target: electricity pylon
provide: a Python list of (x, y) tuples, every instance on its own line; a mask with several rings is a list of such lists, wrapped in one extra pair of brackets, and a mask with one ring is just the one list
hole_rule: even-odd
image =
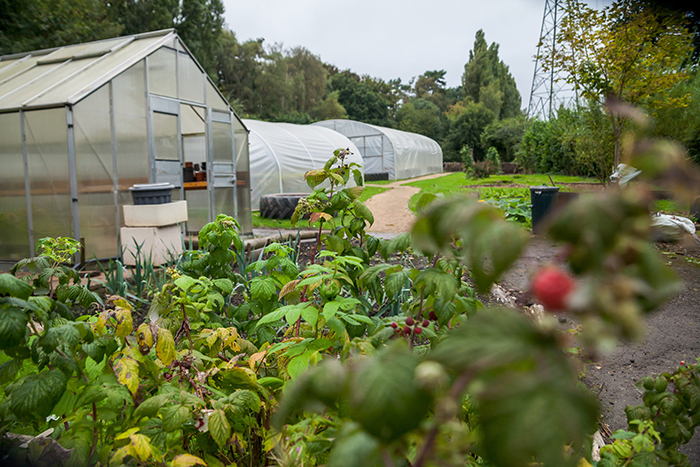
[(568, 106), (575, 102), (576, 95), (571, 86), (565, 81), (567, 76), (565, 72), (556, 68), (553, 64), (549, 64), (549, 70), (545, 72), (540, 54), (547, 46), (552, 50), (557, 50), (557, 35), (561, 22), (565, 15), (565, 11), (561, 4), (562, 0), (545, 0), (545, 6), (536, 60), (528, 109), (528, 116), (540, 118), (546, 120), (555, 115), (561, 105)]

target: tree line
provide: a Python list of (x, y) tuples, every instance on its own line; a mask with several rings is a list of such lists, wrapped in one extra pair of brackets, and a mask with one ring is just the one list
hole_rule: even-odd
[(622, 133), (630, 129), (629, 121), (604, 110), (603, 103), (608, 95), (636, 104), (655, 120), (646, 133), (674, 138), (686, 146), (693, 157), (700, 160), (700, 83), (697, 66), (700, 55), (700, 17), (696, 8), (667, 10), (648, 0), (619, 0), (599, 12), (575, 0), (563, 2), (568, 18), (559, 30), (559, 50), (543, 50), (542, 61), (565, 69), (580, 97), (576, 106), (561, 110), (547, 121), (528, 119), (522, 109), (524, 104), (508, 66), (499, 58), (499, 45), (487, 42), (485, 33), (479, 29), (465, 64), (460, 87), (447, 87), (444, 70), (428, 70), (405, 83), (399, 78), (387, 81), (330, 64), (303, 47), (284, 48), (281, 44), (266, 44), (263, 39), (241, 41), (224, 25), (222, 0), (0, 0), (0, 54), (14, 53), (169, 28), (175, 29), (241, 117), (303, 124), (326, 119), (346, 118), (426, 135), (440, 143), (445, 161), (460, 161), (467, 152), (479, 162), (492, 147), (503, 161), (517, 161), (524, 169), (606, 177), (620, 156)]

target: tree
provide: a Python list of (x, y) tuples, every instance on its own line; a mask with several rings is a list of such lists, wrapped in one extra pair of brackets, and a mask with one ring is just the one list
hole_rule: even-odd
[(410, 101), (401, 106), (397, 113), (396, 118), (397, 128), (401, 130), (421, 134), (436, 140), (442, 139), (443, 135), (443, 122), (440, 120), (442, 115), (437, 105), (425, 99), (419, 98)]
[[(686, 97), (673, 97), (668, 92), (673, 86), (689, 77), (682, 67), (690, 57), (692, 50), (692, 37), (685, 24), (685, 19), (682, 14), (633, 0), (619, 0), (598, 12), (577, 0), (566, 0), (566, 14), (557, 37), (560, 49), (545, 48), (545, 52), (541, 58), (545, 68), (555, 67), (568, 72), (568, 80), (582, 97), (601, 103), (609, 96), (618, 100), (642, 105), (649, 109), (686, 105)], [(614, 154), (614, 167), (620, 163), (620, 138), (627, 118), (611, 111), (609, 117), (615, 141)]]
[(485, 127), (481, 136), (481, 146), (485, 148), (496, 147), (504, 162), (511, 162), (515, 158), (517, 147), (530, 123), (530, 121), (523, 116), (501, 120), (496, 120)]
[(500, 118), (508, 118), (520, 115), (521, 98), (514, 79), (505, 63), (499, 59), (498, 53), (499, 45), (494, 42), (488, 47), (483, 30), (478, 30), (473, 48), (469, 53), (469, 59), (462, 77), (462, 86), (466, 97), (474, 102), (483, 104)]
[(118, 36), (124, 28), (110, 14), (108, 3), (98, 0), (28, 0), (24, 1), (8, 0), (0, 0), (0, 55), (68, 45)]
[(346, 110), (349, 118), (367, 123), (381, 125), (386, 125), (389, 117), (389, 102), (378, 93), (372, 90), (371, 86), (362, 80), (355, 74), (347, 70), (333, 76), (331, 80), (331, 86), (333, 90), (338, 92), (338, 101)]
[(476, 103), (469, 100), (464, 107), (463, 111), (456, 117), (452, 123), (448, 134), (443, 144), (443, 152), (445, 161), (460, 161), (459, 151), (465, 145), (474, 149), (474, 158), (478, 161), (483, 159), (485, 154), (485, 149), (481, 144), (481, 136), (485, 128), (497, 118), (496, 114), (481, 103)]
[(208, 74), (212, 76), (216, 76), (216, 53), (223, 30), (224, 20), (223, 16), (224, 10), (222, 0), (182, 0), (179, 17), (175, 27), (178, 33)]

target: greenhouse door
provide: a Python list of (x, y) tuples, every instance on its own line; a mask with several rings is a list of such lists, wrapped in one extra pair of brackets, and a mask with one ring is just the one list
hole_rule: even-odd
[(210, 220), (214, 220), (218, 214), (226, 214), (230, 216), (235, 216), (235, 184), (236, 180), (235, 169), (235, 158), (233, 130), (230, 112), (221, 112), (213, 110), (208, 113), (208, 132), (211, 161), (209, 174), (211, 203)]
[(180, 119), (180, 106), (178, 102), (166, 99), (151, 97), (152, 145), (152, 178), (154, 183), (170, 183), (177, 188), (173, 190), (173, 200), (182, 199), (182, 157)]

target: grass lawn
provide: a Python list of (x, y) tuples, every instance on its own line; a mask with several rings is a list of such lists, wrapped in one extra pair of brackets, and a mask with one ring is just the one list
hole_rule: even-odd
[[(292, 226), (290, 219), (269, 219), (261, 217), (259, 211), (254, 211), (252, 214), (252, 223), (254, 228), (289, 230), (297, 230), (300, 225), (302, 229), (310, 228), (308, 225), (308, 220), (302, 221), (295, 226)], [(373, 196), (388, 190), (388, 188), (375, 187), (367, 186), (359, 198), (360, 201), (365, 202)]]

